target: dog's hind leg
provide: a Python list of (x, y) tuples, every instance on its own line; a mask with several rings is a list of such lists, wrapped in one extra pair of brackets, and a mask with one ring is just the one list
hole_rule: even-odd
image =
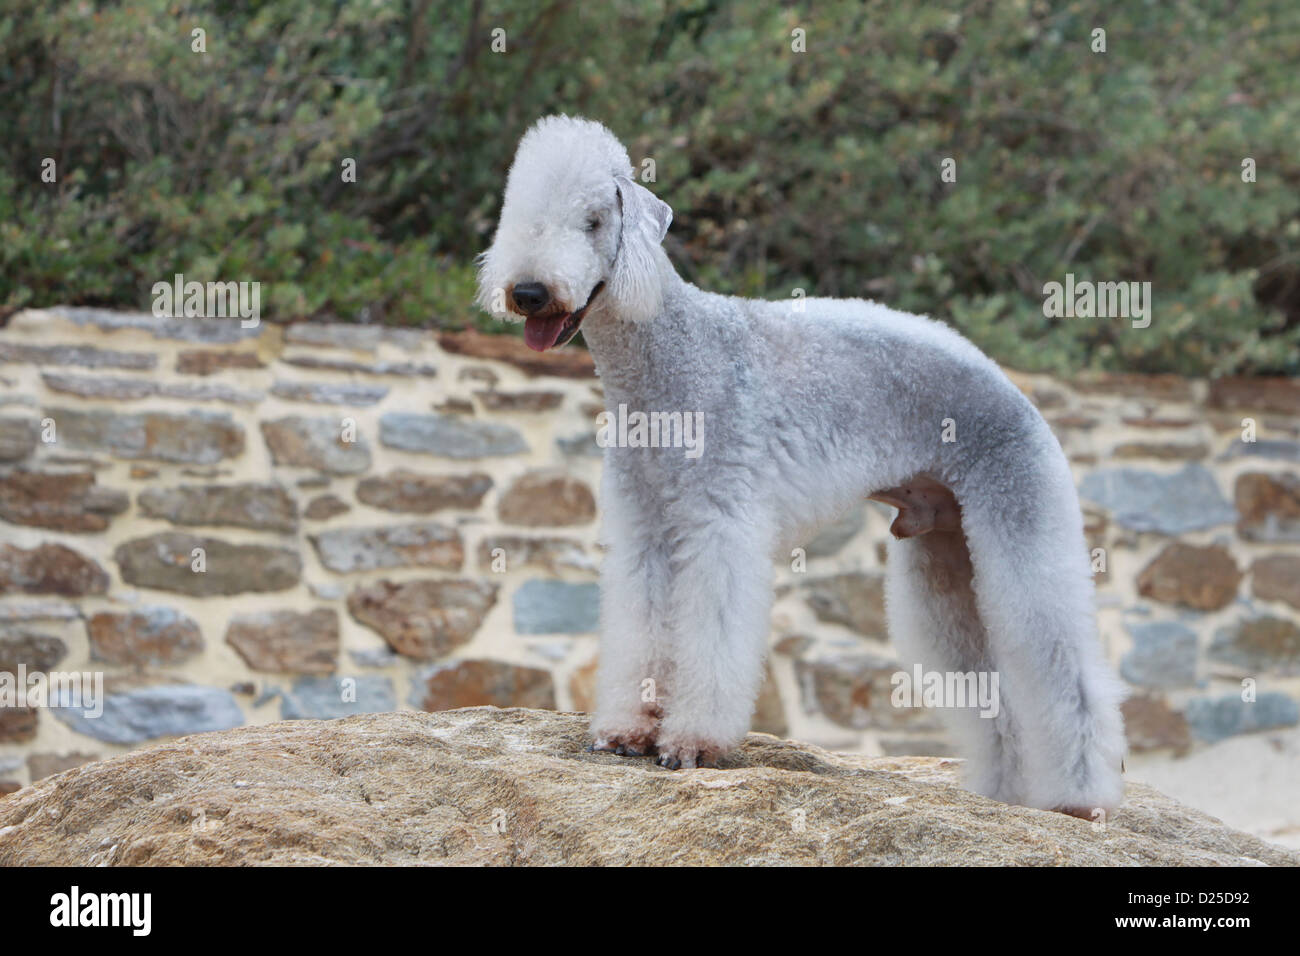
[[(889, 542), (885, 595), (889, 634), (905, 666), (919, 664), (927, 672), (968, 675), (987, 686), (993, 669), (986, 630), (975, 601), (971, 563), (955, 500), (946, 488), (925, 482), (872, 495), (901, 509), (891, 529), (896, 537)], [(941, 714), (965, 762), (966, 785), (980, 794), (1006, 802), (1016, 802), (1016, 784), (1022, 775), (1012, 714), (1000, 701), (986, 711), (971, 699), (962, 708), (947, 700)]]
[(1093, 818), (1118, 806), (1123, 794), (1121, 763), (1124, 747), (1123, 724), (1119, 709), (1121, 686), (1104, 659), (1096, 629), (1092, 582), (1078, 501), (1067, 463), (1054, 445), (1051, 452), (1023, 448), (1015, 455), (1016, 469), (970, 476), (971, 488), (956, 490), (962, 502), (962, 524), (970, 548), (976, 604), (987, 629), (992, 662), (999, 675), (1001, 698), (1015, 723), (1020, 762), (1014, 802)]

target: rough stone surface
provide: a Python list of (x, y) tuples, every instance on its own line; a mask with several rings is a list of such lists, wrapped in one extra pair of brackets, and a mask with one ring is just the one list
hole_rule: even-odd
[(106, 593), (109, 582), (108, 575), (95, 561), (76, 551), (63, 545), (47, 543), (28, 549), (0, 542), (0, 593), (49, 594), (74, 597)]
[(267, 672), (301, 673), (311, 675), (327, 675), (333, 672), (337, 661), (340, 643), (338, 614), (333, 608), (319, 608), (309, 612), (275, 611), (238, 615), (231, 620), (224, 638), (253, 670)]
[(141, 492), (138, 502), (142, 514), (182, 525), (236, 526), (268, 531), (291, 532), (297, 528), (297, 509), (293, 498), (280, 485), (249, 482), (228, 485), (183, 485), (172, 488), (150, 488)]
[(1226, 548), (1217, 545), (1200, 547), (1174, 542), (1167, 546), (1138, 576), (1139, 594), (1164, 603), (1180, 605), (1203, 611), (1217, 610), (1226, 606), (1235, 598), (1243, 575)]
[(460, 570), (464, 557), (463, 542), (458, 532), (453, 528), (433, 522), (413, 522), (394, 526), (359, 528), (347, 528), (323, 532), (309, 537), (322, 564), (331, 571), (343, 573), (400, 567), (428, 567), (450, 571)]
[(437, 374), (436, 367), (426, 364), (382, 361), (370, 362), (359, 362), (341, 359), (325, 358), (312, 355), (281, 356), (280, 361), (288, 365), (310, 369), (374, 375), (389, 375), (403, 377), (431, 377)]
[(34, 782), (49, 776), (93, 762), (99, 759), (98, 755), (75, 753), (65, 755), (34, 753), (28, 757), (27, 762), (31, 778)]
[(594, 520), (596, 513), (595, 498), (589, 486), (580, 480), (554, 470), (541, 470), (528, 473), (515, 480), (502, 494), (498, 504), (498, 518), (504, 522), (525, 527), (568, 526), (587, 524)]
[(360, 473), (370, 468), (371, 456), (368, 444), (358, 432), (355, 441), (345, 441), (343, 423), (337, 418), (307, 418), (296, 415), (261, 423), (262, 434), (276, 465), (312, 468), (325, 473), (343, 475)]
[(54, 408), (47, 411), (48, 417), (54, 418), (59, 443), (78, 450), (96, 451), (127, 459), (143, 459), (196, 464), (213, 464), (242, 453), (245, 441), (243, 428), (232, 420), (228, 412), (194, 411), (183, 413), (157, 412), (126, 413), (96, 409), (84, 410)]
[(1211, 381), (1207, 404), (1213, 408), (1275, 412), (1290, 415), (1300, 415), (1300, 382), (1288, 377), (1225, 377)]
[(239, 318), (175, 317), (157, 317), (150, 313), (138, 312), (121, 312), (90, 307), (57, 306), (31, 315), (38, 317), (46, 314), (67, 320), (75, 324), (94, 326), (105, 332), (114, 332), (131, 329), (146, 332), (156, 338), (208, 344), (224, 344), (237, 342), (260, 334), (260, 326), (244, 327)]
[(96, 484), (94, 472), (48, 472), (14, 471), (0, 476), (0, 518), (10, 523), (73, 532), (96, 532), (106, 529), (111, 518), (127, 510), (130, 501), (125, 493)]
[(412, 703), (427, 711), (434, 711), (486, 705), (497, 706), (518, 706), (551, 710), (555, 709), (555, 696), (552, 676), (548, 670), (511, 664), (493, 660), (463, 660), (433, 667), (422, 679), (417, 678)]
[[(175, 532), (164, 532), (126, 542), (115, 550), (114, 559), (119, 565), (123, 580), (130, 584), (196, 596), (229, 595), (247, 592), (274, 592), (294, 587), (300, 580), (302, 564), (299, 555), (294, 550), (260, 545), (233, 544), (217, 539)], [(194, 548), (205, 551), (206, 571), (193, 570)]]
[(497, 423), (468, 421), (455, 415), (388, 412), (380, 418), (380, 441), (387, 446), (404, 451), (417, 452), (455, 459), (471, 459), (515, 454), (527, 451), (528, 447), (521, 434), (513, 426)]
[(645, 759), (586, 753), (586, 718), (570, 714), (477, 708), (436, 713), (383, 713), (329, 721), (296, 721), (196, 736), (83, 766), (43, 780), (0, 801), (0, 865), (582, 865), (1100, 865), (1105, 866), (1300, 865), (1300, 856), (1235, 830), (1146, 786), (1130, 783), (1124, 806), (1102, 827), (1064, 815), (1000, 804), (959, 789), (959, 761), (929, 757), (873, 758), (832, 753), (812, 746), (754, 734), (717, 769), (670, 772)]
[(170, 607), (154, 607), (132, 612), (101, 612), (92, 616), (86, 624), (92, 659), (110, 663), (130, 665), (141, 669), (181, 663), (202, 651), (204, 644), (198, 623)]
[(1189, 464), (1177, 472), (1166, 474), (1135, 468), (1100, 469), (1085, 476), (1079, 487), (1080, 496), (1109, 510), (1118, 524), (1140, 531), (1153, 531), (1174, 535), (1236, 521), (1237, 513), (1223, 496), (1210, 471), (1200, 464)]
[(492, 478), (488, 474), (480, 472), (456, 475), (431, 475), (402, 470), (397, 470), (385, 475), (367, 477), (358, 483), (356, 491), (357, 499), (370, 506), (397, 513), (426, 514), (445, 509), (473, 510), (479, 506), (484, 496), (493, 486)]
[(498, 585), (477, 581), (453, 579), (431, 579), (400, 582), (381, 581), (357, 588), (347, 598), (349, 613), (359, 622), (375, 630), (397, 652), (411, 658), (429, 660), (439, 657), (470, 640), (496, 601)]
[(1265, 542), (1300, 542), (1300, 477), (1289, 473), (1275, 476), (1252, 472), (1239, 475), (1235, 483), (1235, 500), (1240, 519), (1237, 525), (1238, 533), (1247, 540)]

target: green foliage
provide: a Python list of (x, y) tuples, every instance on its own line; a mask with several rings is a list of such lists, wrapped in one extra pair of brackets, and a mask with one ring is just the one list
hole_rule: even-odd
[[(58, 301), (145, 307), (152, 283), (172, 276), (262, 280), (268, 315), (500, 328), (472, 308), (473, 258), (488, 242), (513, 144), (537, 115), (564, 110), (604, 120), (627, 142), (634, 161), (655, 160), (656, 192), (676, 209), (668, 249), (684, 275), (712, 289), (748, 295), (859, 295), (947, 319), (1000, 360), (1025, 369), (1300, 373), (1300, 7), (1290, 0), (1049, 4), (1032, 0), (933, 5), (829, 0), (796, 8), (778, 2), (455, 0), (218, 3), (46, 4), (16, 0), (0, 16), (0, 310)], [(1154, 303), (1150, 327), (1136, 330), (1126, 319), (1046, 319), (1042, 286), (1068, 273), (1092, 282), (1151, 281)], [(43, 158), (58, 160), (58, 183), (39, 181)], [(340, 181), (343, 158), (357, 160), (357, 183)], [(191, 52), (193, 28), (206, 30), (207, 53)], [(956, 160), (956, 183), (939, 178), (944, 159)], [(1093, 28), (1106, 29), (1106, 52), (1092, 51)], [(791, 52), (793, 30), (806, 31), (806, 53)], [(1255, 160), (1257, 182), (1242, 182), (1244, 158)], [(491, 49), (495, 29), (505, 30), (506, 52)]]

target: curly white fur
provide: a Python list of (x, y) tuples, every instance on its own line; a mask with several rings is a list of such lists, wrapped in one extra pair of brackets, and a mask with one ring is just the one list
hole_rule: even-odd
[(1003, 801), (1076, 812), (1117, 807), (1122, 797), (1120, 690), (1100, 651), (1080, 509), (1068, 464), (1042, 417), (993, 362), (949, 327), (864, 300), (756, 301), (711, 294), (680, 279), (659, 244), (672, 218), (668, 207), (632, 178), (627, 152), (605, 126), (559, 115), (540, 120), (522, 139), (507, 184), (498, 230), (480, 265), (480, 303), (509, 302), (516, 284), (541, 283), (563, 315), (577, 313), (600, 286), (581, 325), (599, 369), (609, 410), (703, 413), (707, 439), (698, 458), (671, 448), (607, 447), (601, 498), (607, 554), (602, 575), (602, 628), (597, 711), (591, 724), (597, 747), (632, 754), (656, 751), (665, 766), (691, 766), (716, 759), (746, 734), (762, 676), (771, 607), (772, 560), (863, 497), (937, 480), (959, 504), (960, 526), (891, 541), (886, 581), (889, 628), (902, 655), (932, 671), (997, 671), (1001, 692), (997, 717), (979, 717), (976, 710), (945, 711), (969, 759), (971, 787)]

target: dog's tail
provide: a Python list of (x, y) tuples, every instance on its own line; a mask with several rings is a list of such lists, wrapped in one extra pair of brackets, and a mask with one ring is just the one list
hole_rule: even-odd
[(1121, 762), (1124, 748), (1120, 685), (1104, 658), (1096, 630), (1092, 581), (1077, 494), (1064, 455), (1044, 425), (1023, 448), (1005, 448), (952, 487), (961, 508), (961, 532), (934, 532), (892, 542), (888, 561), (887, 606), (891, 633), (900, 651), (928, 669), (996, 675), (998, 706), (993, 714), (972, 709), (948, 710), (950, 725), (969, 761), (968, 784), (976, 791), (1003, 801), (1091, 817), (1119, 806), (1122, 796)]

